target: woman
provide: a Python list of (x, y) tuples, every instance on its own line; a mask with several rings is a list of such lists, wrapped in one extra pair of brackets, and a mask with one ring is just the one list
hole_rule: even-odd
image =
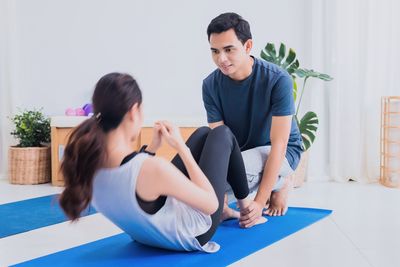
[[(241, 152), (229, 129), (223, 126), (212, 130), (206, 127), (197, 129), (185, 144), (177, 128), (168, 122), (164, 121), (157, 122), (154, 126), (152, 144), (143, 147), (138, 153), (133, 151), (131, 142), (138, 137), (142, 124), (142, 97), (141, 92), (135, 80), (127, 74), (111, 73), (101, 78), (96, 85), (92, 99), (95, 115), (78, 126), (73, 132), (65, 149), (61, 170), (65, 179), (66, 186), (60, 198), (61, 206), (70, 219), (77, 220), (81, 212), (91, 203), (95, 208), (138, 242), (152, 246), (174, 250), (216, 252), (220, 246), (210, 241), (219, 223), (221, 217), (226, 181), (231, 185), (241, 208), (247, 207), (250, 203), (247, 199), (248, 189), (243, 162), (237, 161), (234, 155)], [(153, 155), (161, 145), (162, 139), (179, 153), (173, 160), (173, 164)]]

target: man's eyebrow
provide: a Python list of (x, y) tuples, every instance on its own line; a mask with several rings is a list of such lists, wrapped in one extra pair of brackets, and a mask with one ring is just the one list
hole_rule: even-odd
[[(234, 48), (234, 45), (230, 45), (223, 47), (223, 49), (227, 49)], [(218, 49), (216, 48), (211, 47), (210, 49), (213, 51), (218, 51)]]

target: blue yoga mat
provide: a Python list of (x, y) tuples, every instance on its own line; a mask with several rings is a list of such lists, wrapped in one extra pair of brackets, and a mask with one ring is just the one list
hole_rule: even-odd
[[(63, 222), (69, 220), (64, 214), (58, 203), (59, 194), (46, 196), (0, 205), (0, 238), (2, 238), (43, 227)], [(96, 212), (93, 208), (89, 208), (82, 213), (82, 217)]]
[(53, 254), (25, 262), (13, 266), (120, 266), (166, 266), (170, 267), (175, 266), (225, 266), (234, 262), (259, 250), (304, 228), (329, 215), (333, 211), (329, 210), (302, 208), (290, 208), (284, 217), (270, 217), (267, 223), (248, 229), (239, 228), (237, 220), (233, 220), (227, 221), (221, 224), (212, 240), (217, 242), (221, 245), (221, 249), (217, 253), (211, 254), (200, 252), (177, 252), (149, 247), (133, 241), (127, 234), (121, 234)]

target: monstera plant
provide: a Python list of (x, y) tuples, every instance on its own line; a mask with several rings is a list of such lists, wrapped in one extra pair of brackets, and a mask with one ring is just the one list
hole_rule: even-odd
[(298, 113), (307, 80), (310, 78), (317, 78), (326, 81), (334, 79), (329, 75), (317, 72), (311, 69), (301, 69), (298, 59), (296, 59), (296, 53), (291, 47), (287, 53), (285, 44), (281, 43), (278, 52), (275, 48), (275, 44), (269, 42), (261, 52), (261, 57), (267, 61), (276, 64), (284, 69), (292, 76), (293, 82), (293, 91), (294, 101), (296, 102), (298, 90), (296, 79), (298, 78), (303, 79), (303, 83), (296, 109), (295, 118), (299, 127), (303, 141), (304, 151), (308, 150), (312, 143), (314, 142), (319, 122), (317, 114), (312, 111), (308, 111), (299, 121)]

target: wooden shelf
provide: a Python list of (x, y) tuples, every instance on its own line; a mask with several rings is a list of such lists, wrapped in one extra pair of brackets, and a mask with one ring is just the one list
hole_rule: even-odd
[(392, 173), (399, 173), (400, 175), (400, 169), (391, 169), (384, 166), (380, 166), (381, 170), (385, 170), (385, 172)]
[(396, 141), (384, 139), (381, 139), (382, 142), (384, 142), (392, 144), (399, 144), (400, 146), (400, 141)]
[(400, 152), (397, 156), (397, 154), (393, 155), (388, 153), (382, 152), (381, 151), (381, 155), (384, 155), (385, 157), (392, 158), (399, 158), (400, 160)]
[(380, 178), (379, 181), (382, 185), (393, 188), (400, 188), (400, 182), (399, 184), (389, 181), (386, 180), (382, 178)]
[[(397, 146), (400, 145), (400, 140), (396, 140), (395, 138), (389, 136), (392, 132), (396, 132), (400, 130), (400, 126), (398, 122), (398, 115), (400, 115), (400, 110), (395, 105), (400, 104), (400, 96), (385, 96), (381, 98), (381, 113), (380, 146), (380, 183), (386, 186), (392, 187), (396, 187), (400, 188), (400, 166), (396, 166), (396, 168), (392, 167), (388, 164), (399, 159), (400, 162), (400, 153), (396, 152), (397, 153), (389, 152), (389, 147)], [(399, 175), (398, 179), (394, 179)]]
[(389, 128), (400, 129), (400, 126), (388, 126), (384, 125), (381, 127), (385, 128)]

